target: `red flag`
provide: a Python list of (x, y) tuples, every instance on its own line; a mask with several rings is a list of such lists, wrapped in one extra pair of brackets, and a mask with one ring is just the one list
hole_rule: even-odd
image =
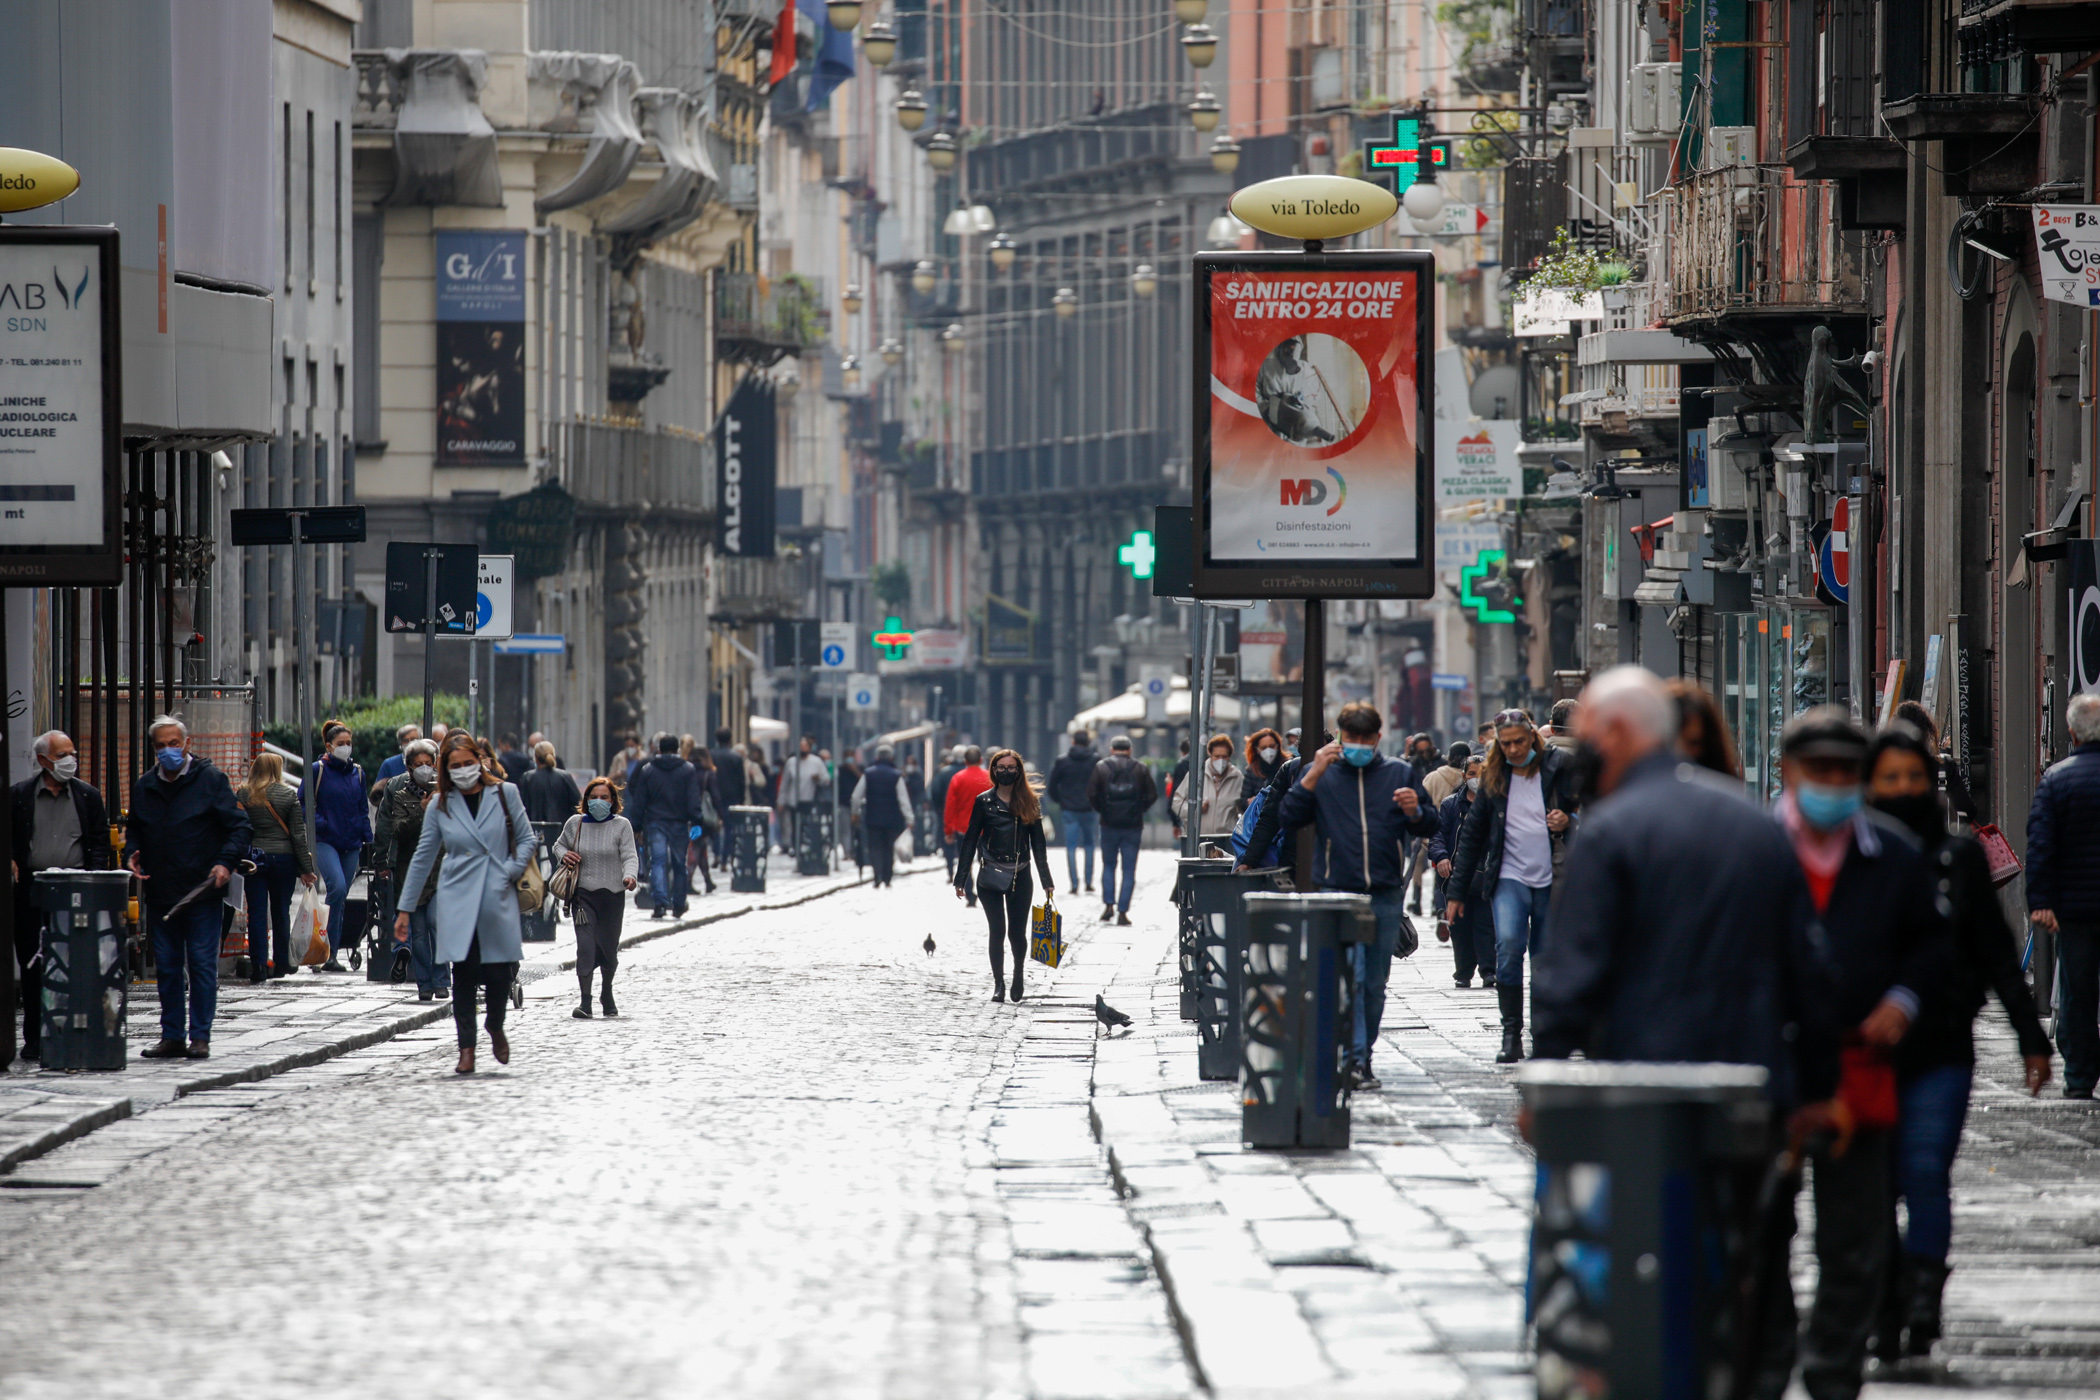
[(769, 86), (778, 84), (792, 75), (796, 64), (796, 0), (786, 0), (778, 18), (773, 39)]

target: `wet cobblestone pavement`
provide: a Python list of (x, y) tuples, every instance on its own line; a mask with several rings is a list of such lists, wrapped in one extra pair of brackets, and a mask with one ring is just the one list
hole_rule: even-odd
[[(1520, 1317), (1530, 1172), (1485, 993), (1453, 991), (1435, 945), (1396, 970), (1380, 1070), (1387, 1088), (1355, 1101), (1356, 1144), (1344, 1153), (1253, 1153), (1240, 1148), (1232, 1087), (1196, 1079), (1194, 1029), (1175, 1015), (1167, 861), (1151, 852), (1130, 929), (1099, 926), (1072, 900), (1064, 969), (1029, 968), (1031, 998), (1019, 1008), (990, 1002), (983, 923), (927, 873), (653, 939), (623, 953), (618, 1020), (573, 1021), (574, 979), (549, 968), (512, 1018), (513, 1064), (456, 1079), (450, 1022), (429, 1024), (274, 1077), (153, 1100), (1, 1177), (0, 1247), (11, 1289), (0, 1319), (0, 1397), (490, 1396), (995, 1397), (1520, 1396), (1531, 1392)], [(2100, 1122), (2087, 1106), (2011, 1093), (2018, 1063), (1992, 1012), (1958, 1185), (1956, 1262), (1945, 1357), (1875, 1378), (1868, 1396), (2100, 1394)], [(1101, 1038), (1090, 1010), (1097, 990), (1137, 1019), (1134, 1028)], [(51, 1078), (7, 1080), (30, 1124), (56, 1111), (29, 1098)]]

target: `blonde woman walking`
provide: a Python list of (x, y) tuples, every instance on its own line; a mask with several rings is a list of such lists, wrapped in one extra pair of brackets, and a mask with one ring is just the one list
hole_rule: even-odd
[(256, 870), (245, 886), (248, 916), (250, 983), (260, 984), (268, 978), (284, 978), (297, 970), (290, 949), (290, 901), (295, 880), (310, 887), (316, 883), (315, 866), (297, 790), (283, 780), (283, 761), (278, 755), (265, 752), (252, 761), (249, 777), (236, 794), (254, 827), (252, 842), (259, 855)]

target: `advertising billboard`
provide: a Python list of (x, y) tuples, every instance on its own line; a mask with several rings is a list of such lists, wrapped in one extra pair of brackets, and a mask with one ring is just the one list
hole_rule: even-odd
[(523, 465), (526, 461), (524, 326), (527, 235), (521, 231), (439, 230), (436, 234), (436, 339), (438, 422), (436, 463), (450, 466)]
[(1434, 258), (1428, 252), (1381, 250), (1333, 253), (1209, 253), (1197, 255), (1195, 461), (1196, 597), (1432, 597), (1433, 334)]

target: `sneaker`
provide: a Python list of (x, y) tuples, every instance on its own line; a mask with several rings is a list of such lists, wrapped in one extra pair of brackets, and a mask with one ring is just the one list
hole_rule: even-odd
[(1382, 1083), (1368, 1065), (1357, 1068), (1354, 1077), (1354, 1087), (1359, 1090), (1374, 1091), (1382, 1089)]
[(344, 973), (348, 971), (335, 957), (332, 956), (325, 962), (316, 971), (325, 972)]
[(204, 1060), (210, 1057), (209, 1042), (200, 1040), (190, 1042), (185, 1052), (186, 1058), (192, 1060)]
[(185, 1042), (178, 1040), (162, 1039), (153, 1046), (139, 1052), (142, 1059), (171, 1059), (184, 1057), (188, 1052)]

